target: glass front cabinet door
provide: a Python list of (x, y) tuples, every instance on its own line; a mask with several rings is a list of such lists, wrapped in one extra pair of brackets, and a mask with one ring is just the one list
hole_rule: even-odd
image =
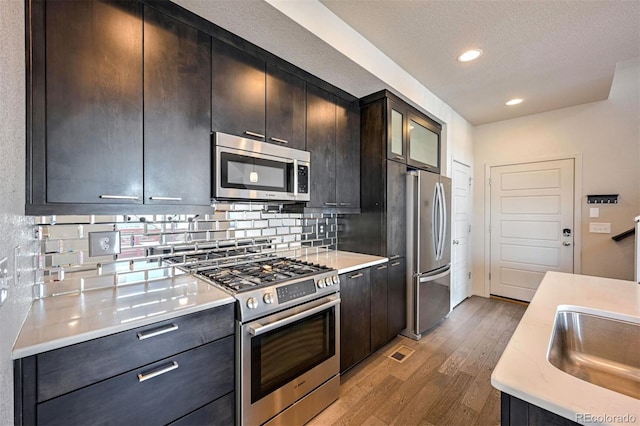
[(387, 117), (388, 126), (387, 158), (389, 159), (406, 163), (406, 107), (391, 100), (388, 100), (388, 119)]
[(440, 129), (433, 123), (419, 116), (409, 113), (407, 119), (408, 119), (407, 156), (408, 154), (407, 163), (408, 165), (438, 173), (440, 172)]

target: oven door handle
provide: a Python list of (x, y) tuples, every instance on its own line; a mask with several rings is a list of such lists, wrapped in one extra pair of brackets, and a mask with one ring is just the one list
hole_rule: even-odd
[(310, 309), (273, 322), (266, 325), (263, 325), (259, 323), (255, 323), (255, 325), (248, 325), (248, 331), (251, 335), (256, 336), (266, 333), (275, 329), (305, 318), (332, 307), (340, 304), (340, 298), (335, 298), (335, 299), (323, 304)]

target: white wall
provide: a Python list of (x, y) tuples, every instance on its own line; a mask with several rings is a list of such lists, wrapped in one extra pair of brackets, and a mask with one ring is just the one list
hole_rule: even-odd
[(449, 177), (453, 158), (471, 166), (471, 125), (454, 110), (362, 36), (317, 0), (298, 1), (282, 0), (265, 0), (271, 5), (360, 66), (378, 78), (396, 93), (402, 95), (424, 109), (434, 118), (444, 124), (443, 143), (442, 173)]
[[(31, 263), (30, 253), (34, 253), (30, 236), (32, 219), (24, 217), (25, 191), (25, 95), (24, 1), (0, 1), (0, 57), (2, 62), (0, 69), (0, 161), (0, 258), (8, 257), (9, 274), (14, 277), (9, 283), (9, 296), (4, 305), (0, 306), (0, 425), (13, 424), (13, 379), (11, 355), (12, 347), (32, 301), (32, 274), (29, 270)], [(18, 262), (21, 275), (20, 280), (16, 280), (13, 251), (17, 245), (21, 246), (21, 255)]]
[[(638, 60), (618, 64), (609, 100), (607, 100), (475, 127), (473, 133), (475, 172), (473, 221), (475, 229), (472, 252), (474, 284), (474, 293), (488, 296), (485, 265), (485, 213), (489, 207), (485, 205), (485, 165), (498, 164), (581, 154), (582, 158), (582, 181), (575, 184), (582, 189), (576, 196), (581, 207), (581, 246), (575, 248), (581, 251), (582, 274), (632, 280), (633, 274), (633, 253), (632, 238), (616, 244), (610, 237), (631, 228), (633, 224), (632, 219), (640, 213), (640, 90), (639, 86), (640, 66)], [(589, 220), (589, 207), (586, 203), (586, 194), (616, 194), (620, 194), (618, 205), (600, 206), (600, 218), (591, 220), (595, 222), (611, 222), (612, 234), (588, 234)]]

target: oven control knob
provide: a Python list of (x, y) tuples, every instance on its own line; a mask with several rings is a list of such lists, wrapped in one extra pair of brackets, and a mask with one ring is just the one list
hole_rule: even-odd
[(266, 304), (272, 304), (274, 301), (273, 294), (271, 293), (266, 293), (265, 295), (264, 293), (263, 299)]
[(256, 309), (258, 306), (258, 301), (254, 297), (250, 297), (247, 301), (247, 307), (250, 309)]
[(326, 284), (325, 285), (325, 280), (326, 279), (322, 278), (317, 281), (317, 287), (320, 288), (324, 288)]
[(334, 284), (338, 284), (339, 283), (339, 279), (338, 275), (334, 275), (332, 278)]

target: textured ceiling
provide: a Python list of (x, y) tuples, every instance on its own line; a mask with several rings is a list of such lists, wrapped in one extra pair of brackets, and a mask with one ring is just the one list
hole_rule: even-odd
[[(609, 1), (533, 1), (495, 0), (491, 1), (371, 0), (319, 0), (326, 6), (471, 123), (477, 125), (599, 100), (607, 99), (616, 63), (640, 56), (640, 1)], [(485, 52), (478, 60), (470, 63), (458, 63), (456, 57), (469, 48), (481, 48)], [(517, 97), (526, 99), (516, 107), (505, 107), (504, 102)]]
[[(477, 125), (551, 110), (607, 98), (616, 62), (640, 57), (640, 1), (569, 0), (501, 0), (483, 1), (461, 0), (319, 0), (327, 7), (472, 124)], [(386, 87), (384, 83), (267, 3), (262, 0), (173, 0), (178, 4), (360, 98)], [(463, 64), (456, 61), (456, 56), (467, 48), (482, 48), (485, 54), (475, 62)], [(526, 101), (516, 107), (506, 107), (504, 101), (520, 96)]]

